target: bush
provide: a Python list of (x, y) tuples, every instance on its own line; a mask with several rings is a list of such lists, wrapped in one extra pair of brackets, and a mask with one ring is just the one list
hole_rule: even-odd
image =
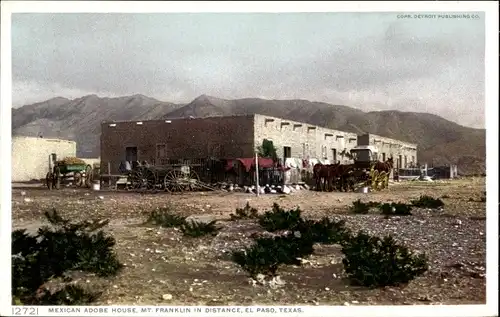
[(185, 236), (193, 237), (194, 238), (203, 236), (207, 235), (211, 235), (213, 236), (217, 235), (221, 228), (216, 226), (217, 219), (207, 223), (205, 222), (191, 221), (187, 221), (179, 227)]
[(407, 204), (401, 203), (384, 203), (379, 206), (381, 213), (387, 216), (397, 215), (401, 216), (412, 215), (411, 211), (412, 207), (412, 206)]
[(271, 238), (262, 238), (256, 239), (256, 243), (252, 246), (243, 251), (234, 251), (232, 254), (232, 260), (238, 264), (254, 278), (259, 274), (270, 276), (275, 276), (279, 265), (301, 265), (300, 259), (313, 253), (313, 241), (303, 237), (297, 232), (283, 236), (279, 236)]
[(25, 230), (17, 230), (12, 233), (12, 289), (14, 302), (20, 302), (27, 305), (54, 304), (60, 303), (62, 297), (67, 298), (63, 303), (67, 305), (79, 305), (93, 300), (100, 294), (96, 293), (91, 294), (76, 286), (63, 289), (52, 294), (44, 288), (44, 284), (54, 278), (63, 277), (67, 271), (78, 270), (90, 272), (104, 277), (117, 274), (122, 267), (112, 249), (115, 244), (114, 238), (106, 236), (103, 231), (94, 232), (106, 225), (108, 221), (85, 221), (78, 223), (72, 223), (60, 217), (54, 209), (51, 213), (46, 211), (45, 215), (54, 228), (44, 227), (40, 228), (35, 236), (28, 235)]
[(259, 217), (259, 223), (266, 231), (273, 232), (281, 230), (296, 230), (303, 221), (301, 217), (301, 209), (297, 208), (293, 210), (286, 211), (280, 207), (277, 203), (274, 203), (272, 210), (267, 212)]
[(345, 220), (335, 221), (331, 221), (327, 216), (318, 221), (307, 220), (302, 222), (298, 227), (298, 229), (302, 236), (313, 241), (313, 243), (329, 244), (340, 243), (344, 240), (349, 238), (350, 234), (350, 230), (345, 227)]
[(250, 219), (257, 219), (259, 218), (258, 211), (256, 208), (252, 208), (248, 202), (244, 208), (237, 208), (236, 210), (236, 214), (230, 214), (231, 220)]
[(42, 296), (38, 304), (41, 305), (85, 305), (89, 303), (93, 302), (98, 298), (97, 294), (93, 293), (88, 293), (82, 288), (78, 286), (74, 285), (67, 285), (60, 290), (52, 294), (50, 292), (46, 292), (44, 296)]
[(426, 254), (414, 255), (405, 247), (396, 244), (392, 236), (388, 236), (382, 239), (377, 237), (372, 237), (360, 231), (357, 235), (348, 240), (344, 241), (342, 251), (346, 257), (342, 260), (346, 274), (354, 284), (372, 287), (392, 286), (406, 283), (427, 271), (428, 268)]
[(150, 213), (147, 222), (167, 228), (178, 227), (182, 226), (186, 221), (186, 217), (181, 216), (173, 213), (170, 208), (158, 208)]
[(411, 202), (413, 206), (421, 208), (426, 208), (435, 209), (440, 208), (444, 206), (444, 202), (440, 199), (436, 199), (430, 196), (425, 195), (421, 196), (420, 196), (418, 200), (412, 200)]
[(370, 201), (371, 202), (365, 203), (361, 202), (361, 200), (359, 199), (355, 201), (354, 201), (352, 206), (350, 207), (350, 211), (356, 214), (366, 214), (369, 212), (370, 208), (376, 207), (380, 205), (379, 203)]

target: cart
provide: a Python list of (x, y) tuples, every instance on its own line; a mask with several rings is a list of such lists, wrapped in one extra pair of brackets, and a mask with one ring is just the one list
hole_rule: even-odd
[(62, 161), (56, 161), (52, 170), (47, 173), (46, 178), (46, 185), (49, 190), (56, 189), (60, 189), (62, 183), (66, 181), (71, 179), (73, 184), (78, 187), (84, 187), (90, 188), (92, 185), (93, 177), (93, 173), (91, 165), (85, 164), (67, 164)]

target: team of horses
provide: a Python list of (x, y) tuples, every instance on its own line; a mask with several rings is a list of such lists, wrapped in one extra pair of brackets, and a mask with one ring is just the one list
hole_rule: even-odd
[[(354, 186), (357, 182), (365, 180), (366, 174), (356, 163), (352, 164), (341, 164), (338, 162), (334, 164), (324, 164), (318, 163), (313, 166), (313, 175), (316, 185), (316, 191), (332, 191), (334, 190), (343, 191), (353, 190)], [(377, 161), (370, 166), (379, 173), (384, 172), (389, 175), (393, 167), (393, 159), (392, 157), (383, 162)]]

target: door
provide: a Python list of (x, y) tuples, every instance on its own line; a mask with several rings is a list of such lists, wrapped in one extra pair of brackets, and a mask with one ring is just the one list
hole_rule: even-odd
[(386, 153), (382, 153), (382, 161), (385, 162), (386, 160)]
[(286, 158), (290, 158), (291, 156), (291, 147), (286, 147), (285, 145), (284, 150), (284, 157), (286, 161)]
[(126, 147), (126, 161), (132, 162), (134, 161), (138, 161), (138, 154), (137, 147)]
[(336, 149), (332, 149), (332, 163), (336, 163), (337, 161), (337, 151)]
[(398, 163), (398, 167), (399, 169), (403, 168), (402, 165), (402, 155), (399, 155)]

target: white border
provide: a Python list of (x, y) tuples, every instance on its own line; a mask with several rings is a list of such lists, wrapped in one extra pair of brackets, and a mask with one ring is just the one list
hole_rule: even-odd
[[(2, 276), (10, 276), (10, 242), (11, 222), (10, 213), (6, 211), (11, 209), (11, 156), (7, 154), (11, 148), (11, 88), (12, 83), (11, 54), (11, 14), (23, 12), (119, 12), (127, 13), (166, 12), (402, 12), (435, 11), (446, 12), (469, 11), (485, 11), (486, 49), (485, 61), (486, 67), (485, 95), (487, 139), (487, 186), (488, 190), (487, 209), (487, 305), (469, 306), (428, 306), (322, 307), (308, 307), (307, 312), (300, 315), (315, 316), (324, 316), (332, 314), (339, 316), (367, 315), (378, 316), (493, 316), (498, 314), (498, 177), (498, 55), (498, 1), (464, 1), (448, 2), (436, 1), (406, 2), (402, 1), (396, 2), (383, 1), (375, 2), (358, 1), (340, 2), (291, 2), (287, 4), (273, 1), (257, 2), (227, 2), (223, 1), (185, 2), (168, 1), (159, 2), (79, 1), (2, 1), (1, 7), (1, 85), (0, 140), (4, 155), (1, 164), (1, 230), (0, 259)], [(11, 315), (10, 307), (10, 279), (4, 279), (0, 290), (1, 315)], [(49, 316), (47, 307), (39, 314)]]

